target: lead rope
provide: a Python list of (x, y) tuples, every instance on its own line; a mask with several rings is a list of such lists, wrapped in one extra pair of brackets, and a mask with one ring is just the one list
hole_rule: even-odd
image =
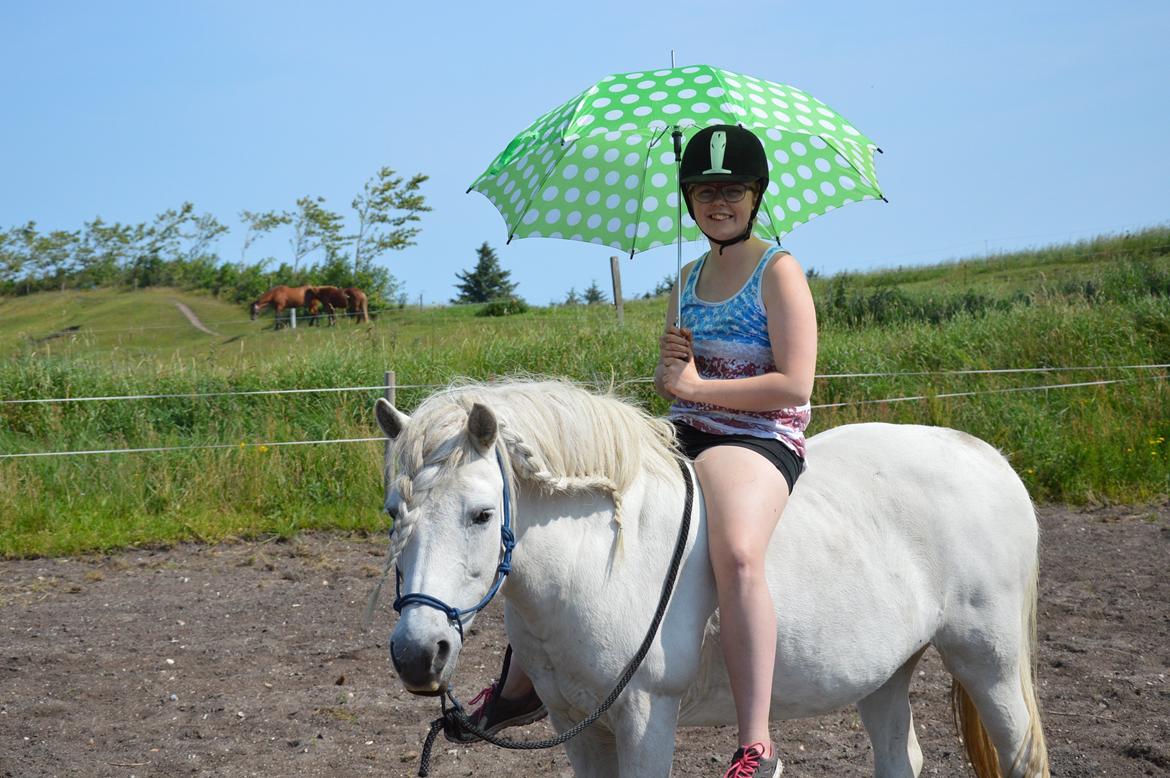
[[(652, 645), (674, 589), (689, 534), (694, 488), (690, 471), (685, 460), (680, 457), (677, 461), (682, 472), (686, 490), (683, 514), (678, 536), (656, 611), (644, 640), (612, 691), (595, 711), (566, 731), (554, 737), (538, 741), (516, 741), (491, 735), (475, 725), (465, 713), (462, 706), (449, 689), (441, 700), (442, 715), (431, 723), (420, 757), (419, 778), (426, 778), (429, 774), (431, 751), (439, 731), (459, 727), (496, 746), (516, 750), (537, 750), (558, 746), (573, 738), (601, 717), (615, 702), (636, 672)], [(451, 708), (446, 704), (449, 697)]]

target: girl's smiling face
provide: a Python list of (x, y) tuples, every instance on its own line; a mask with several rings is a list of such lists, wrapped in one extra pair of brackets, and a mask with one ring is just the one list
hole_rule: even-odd
[(729, 183), (693, 184), (688, 189), (688, 196), (692, 205), (696, 221), (703, 232), (710, 237), (722, 240), (730, 240), (742, 235), (748, 227), (757, 196), (754, 184)]

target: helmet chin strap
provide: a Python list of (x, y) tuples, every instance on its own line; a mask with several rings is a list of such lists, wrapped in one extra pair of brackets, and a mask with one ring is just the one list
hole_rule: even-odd
[(727, 240), (718, 239), (708, 235), (700, 226), (700, 230), (709, 241), (720, 246), (719, 253), (721, 256), (724, 249), (735, 244), (749, 240), (751, 238), (755, 220), (762, 202), (763, 193), (761, 192), (755, 203), (746, 229), (742, 234), (735, 238)]

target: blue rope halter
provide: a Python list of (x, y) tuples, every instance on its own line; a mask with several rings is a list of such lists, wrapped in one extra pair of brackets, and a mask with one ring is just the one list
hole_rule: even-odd
[(459, 609), (448, 605), (436, 597), (420, 592), (401, 594), (400, 587), (402, 575), (396, 566), (396, 595), (393, 604), (393, 609), (400, 614), (405, 607), (412, 605), (421, 605), (437, 609), (445, 613), (448, 619), (456, 625), (462, 642), (463, 638), (463, 617), (477, 613), (486, 607), (499, 590), (511, 569), (511, 558), (515, 543), (515, 537), (512, 529), (510, 488), (501, 453), (497, 447), (496, 454), (503, 482), (503, 521), (501, 531), (502, 556), (496, 571), (496, 577), (490, 589), (477, 605), (469, 608)]

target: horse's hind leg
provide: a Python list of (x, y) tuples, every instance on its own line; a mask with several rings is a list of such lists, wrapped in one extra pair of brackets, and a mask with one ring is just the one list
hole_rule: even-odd
[[(961, 722), (974, 721), (973, 726), (964, 723), (964, 739), (968, 741), (983, 739), (977, 729), (980, 724), (995, 751), (994, 755), (988, 753), (984, 760), (989, 764), (985, 774), (995, 775), (990, 771), (997, 757), (1000, 774), (1006, 778), (1047, 778), (1046, 759), (1044, 768), (1030, 769), (1023, 765), (1017, 765), (1017, 756), (1027, 756), (1029, 747), (1043, 749), (1043, 737), (1041, 733), (1038, 744), (1033, 731), (1035, 719), (1028, 707), (1018, 661), (997, 661), (989, 657), (988, 663), (955, 663), (951, 668), (957, 683), (961, 685), (956, 694), (956, 702)], [(962, 709), (969, 701), (968, 710)], [(969, 710), (969, 705), (973, 705), (974, 711)]]
[(956, 684), (954, 701), (969, 759), (979, 777), (1001, 775), (1005, 778), (1047, 778), (1049, 772), (1046, 747), (1031, 677), (1031, 636), (1029, 627), (1021, 625), (1019, 617), (1009, 611), (986, 620), (982, 630), (969, 634), (965, 642), (939, 636), (936, 642), (945, 665), (954, 677)]
[(870, 738), (874, 754), (875, 778), (917, 778), (922, 767), (923, 757), (915, 732), (908, 694), (915, 668), (925, 648), (915, 654), (887, 680), (883, 686), (857, 703), (858, 710)]

